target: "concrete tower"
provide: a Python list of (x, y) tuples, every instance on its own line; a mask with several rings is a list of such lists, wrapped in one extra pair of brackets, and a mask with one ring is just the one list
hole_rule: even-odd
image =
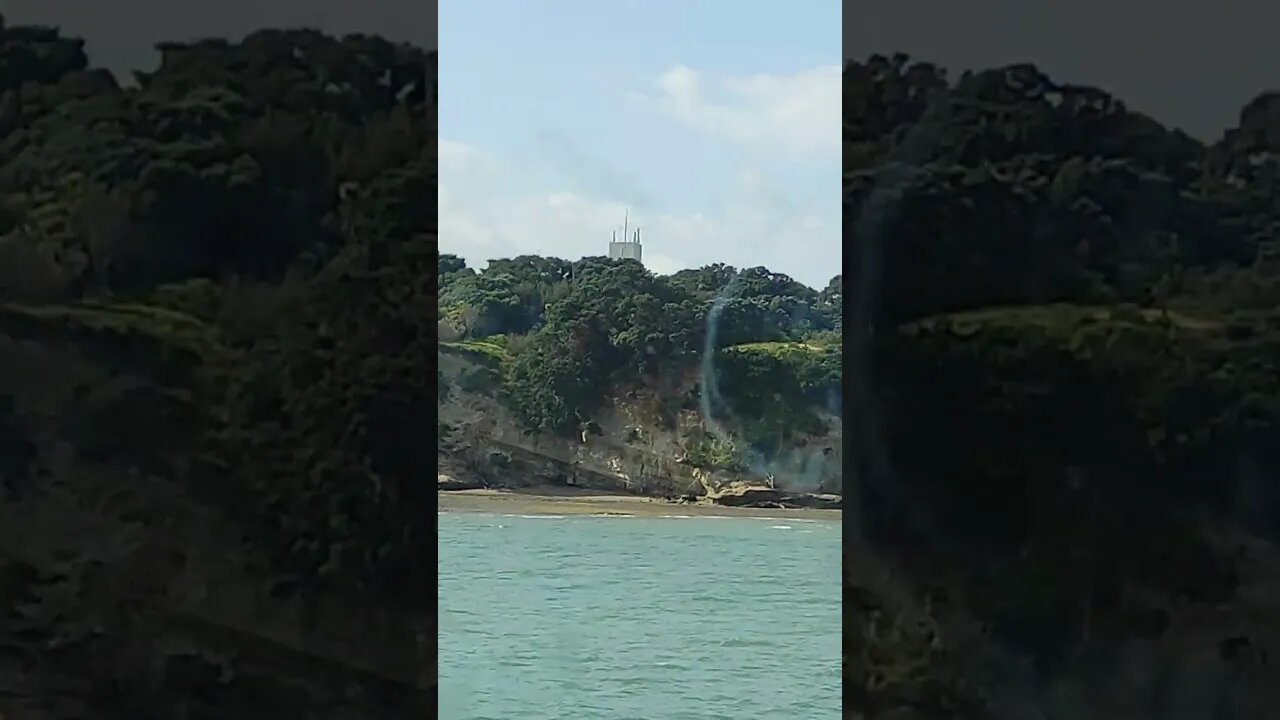
[(629, 220), (629, 211), (624, 217), (624, 226), (622, 230), (622, 240), (618, 241), (618, 234), (615, 229), (610, 245), (608, 257), (615, 260), (622, 259), (632, 259), (642, 262), (642, 246), (640, 236), (640, 229), (636, 228), (631, 236), (631, 240), (628, 240)]

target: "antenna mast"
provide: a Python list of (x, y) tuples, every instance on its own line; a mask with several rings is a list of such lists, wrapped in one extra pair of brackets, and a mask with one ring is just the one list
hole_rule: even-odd
[[(624, 214), (624, 223), (623, 227), (614, 229), (609, 247), (609, 258), (614, 259), (631, 259), (642, 262), (641, 236), (640, 227), (630, 228), (629, 208)], [(623, 233), (620, 240), (617, 233), (619, 228)]]

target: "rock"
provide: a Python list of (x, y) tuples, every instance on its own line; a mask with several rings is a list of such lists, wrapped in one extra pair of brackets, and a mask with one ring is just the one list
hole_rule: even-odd
[(743, 486), (745, 487), (734, 487), (726, 489), (711, 498), (717, 504), (733, 507), (759, 507), (767, 503), (780, 503), (787, 494), (782, 491), (766, 487)]
[(723, 490), (711, 498), (717, 504), (733, 507), (764, 508), (795, 508), (838, 509), (842, 508), (842, 496), (836, 494), (820, 493), (796, 493), (760, 486), (738, 486)]
[(819, 509), (841, 509), (843, 500), (841, 495), (830, 493), (801, 493), (786, 496), (783, 501), (788, 507), (799, 507)]
[(481, 489), (485, 487), (481, 482), (473, 481), (459, 480), (450, 476), (442, 474), (438, 474), (438, 491), (451, 491)]

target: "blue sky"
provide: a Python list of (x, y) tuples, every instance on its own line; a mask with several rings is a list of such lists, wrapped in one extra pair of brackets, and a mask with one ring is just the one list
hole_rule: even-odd
[(489, 258), (531, 253), (573, 258), (604, 253), (612, 229), (622, 224), (624, 209), (643, 230), (646, 264), (659, 273), (721, 261), (740, 266), (764, 265), (812, 285), (823, 285), (840, 268), (840, 4), (834, 0), (795, 0), (785, 3), (690, 0), (447, 0), (440, 5), (440, 246), (478, 266)]

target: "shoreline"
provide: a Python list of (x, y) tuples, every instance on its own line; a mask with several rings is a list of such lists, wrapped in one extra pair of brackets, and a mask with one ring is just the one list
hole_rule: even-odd
[(442, 512), (481, 512), (520, 515), (609, 515), (625, 517), (732, 517), (774, 519), (802, 519), (837, 522), (842, 519), (842, 511), (829, 509), (733, 507), (698, 503), (676, 503), (654, 498), (597, 491), (550, 487), (458, 490), (438, 491), (438, 509)]

